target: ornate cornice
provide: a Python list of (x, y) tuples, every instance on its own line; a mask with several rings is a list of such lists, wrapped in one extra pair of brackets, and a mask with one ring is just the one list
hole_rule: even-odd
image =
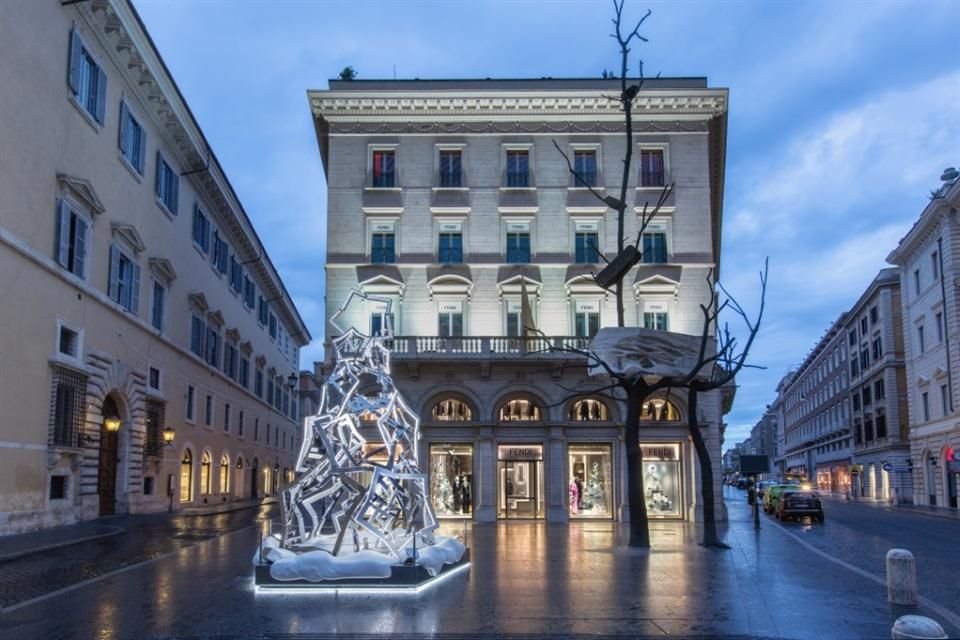
[[(495, 121), (432, 122), (416, 121), (372, 121), (331, 122), (329, 128), (331, 135), (341, 135), (470, 134), (591, 134), (621, 133), (624, 129), (622, 120), (618, 122), (608, 121)], [(634, 123), (634, 133), (707, 133), (707, 122), (702, 120), (665, 120), (661, 121), (642, 121)]]

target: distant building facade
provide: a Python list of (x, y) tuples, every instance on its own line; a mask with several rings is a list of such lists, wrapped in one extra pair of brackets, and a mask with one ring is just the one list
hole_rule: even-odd
[(909, 436), (913, 475), (913, 496), (916, 504), (957, 508), (960, 477), (960, 410), (958, 403), (958, 364), (960, 360), (960, 289), (958, 285), (960, 274), (960, 182), (955, 171), (948, 170), (943, 177), (943, 184), (934, 194), (917, 221), (887, 259), (899, 269), (906, 368), (906, 394), (909, 411)]
[(298, 351), (311, 338), (250, 221), (130, 2), (119, 0), (92, 0), (80, 3), (28, 2), (6, 6), (0, 29), (4, 52), (0, 75), (4, 88), (0, 140), (6, 161), (0, 174), (0, 266), (4, 304), (0, 309), (0, 380), (0, 533), (16, 533), (118, 513), (164, 511), (255, 498), (274, 493), (295, 462), (297, 408), (290, 375), (297, 371)]
[[(620, 179), (625, 146), (622, 112), (605, 96), (619, 85), (607, 80), (545, 80), (331, 81), (329, 91), (309, 91), (328, 187), (327, 319), (337, 311), (354, 288), (392, 300), (391, 317), (380, 302), (346, 308), (338, 323), (369, 334), (382, 333), (392, 324), (392, 369), (396, 384), (422, 418), (421, 462), (428, 472), (433, 505), (441, 518), (500, 519), (629, 519), (621, 404), (601, 396), (572, 396), (568, 390), (591, 384), (580, 357), (544, 350), (552, 346), (585, 347), (600, 327), (616, 325), (615, 297), (597, 286), (590, 275), (603, 265), (596, 249), (613, 256), (616, 245), (616, 215), (573, 179), (554, 141), (592, 188), (611, 195)], [(719, 265), (727, 91), (708, 87), (704, 79), (656, 79), (643, 85), (634, 117), (634, 168), (629, 177), (627, 236), (635, 237), (644, 203), (655, 202), (665, 183), (675, 183), (674, 191), (641, 240), (644, 258), (626, 279), (626, 325), (700, 335), (701, 305), (712, 299), (710, 276)], [(695, 520), (699, 511), (698, 467), (686, 424), (685, 397), (678, 392), (649, 400), (644, 410), (643, 449), (648, 511), (652, 517)], [(720, 427), (731, 398), (718, 391), (705, 394), (700, 404), (720, 502)], [(546, 337), (524, 336), (522, 296), (528, 295), (534, 322)], [(377, 431), (366, 423), (363, 431), (375, 446)]]

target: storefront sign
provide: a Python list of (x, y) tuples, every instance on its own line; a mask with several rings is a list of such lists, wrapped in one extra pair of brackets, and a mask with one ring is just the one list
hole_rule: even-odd
[(506, 308), (508, 313), (521, 313), (522, 309), (522, 304), (520, 300), (515, 300), (508, 299), (506, 302)]
[(530, 222), (507, 222), (506, 226), (508, 232), (528, 232), (530, 228)]
[(599, 225), (599, 221), (577, 221), (575, 224), (575, 230), (578, 232), (593, 232), (598, 231)]
[(378, 233), (389, 232), (393, 232), (395, 227), (395, 223), (391, 222), (377, 222), (371, 224), (371, 228), (373, 232)]
[(578, 299), (575, 303), (575, 309), (577, 313), (599, 313), (600, 309), (600, 304), (599, 300), (582, 300)]
[(502, 445), (498, 447), (498, 454), (499, 460), (509, 461), (514, 460), (522, 460), (526, 461), (535, 460), (542, 460), (542, 445)]
[(666, 222), (650, 222), (645, 229), (646, 232), (667, 232), (667, 226)]
[(447, 302), (440, 302), (438, 306), (440, 313), (462, 313), (462, 301), (451, 301)]
[(679, 445), (675, 444), (641, 444), (642, 456), (643, 460), (679, 460)]
[(668, 302), (664, 301), (660, 301), (656, 302), (652, 301), (644, 301), (644, 311), (652, 313), (657, 312), (668, 312)]
[(462, 232), (462, 223), (458, 222), (454, 223), (448, 222), (440, 223), (439, 228), (440, 232)]

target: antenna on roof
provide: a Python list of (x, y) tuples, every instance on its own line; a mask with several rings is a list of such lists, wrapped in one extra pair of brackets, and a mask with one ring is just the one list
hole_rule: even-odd
[(393, 79), (395, 80), (397, 79), (396, 66), (394, 63), (393, 68)]

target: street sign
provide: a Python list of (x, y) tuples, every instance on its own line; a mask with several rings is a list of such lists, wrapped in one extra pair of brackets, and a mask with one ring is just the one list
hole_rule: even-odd
[(882, 465), (882, 469), (888, 473), (893, 472), (894, 468), (894, 466), (889, 462), (884, 462)]

